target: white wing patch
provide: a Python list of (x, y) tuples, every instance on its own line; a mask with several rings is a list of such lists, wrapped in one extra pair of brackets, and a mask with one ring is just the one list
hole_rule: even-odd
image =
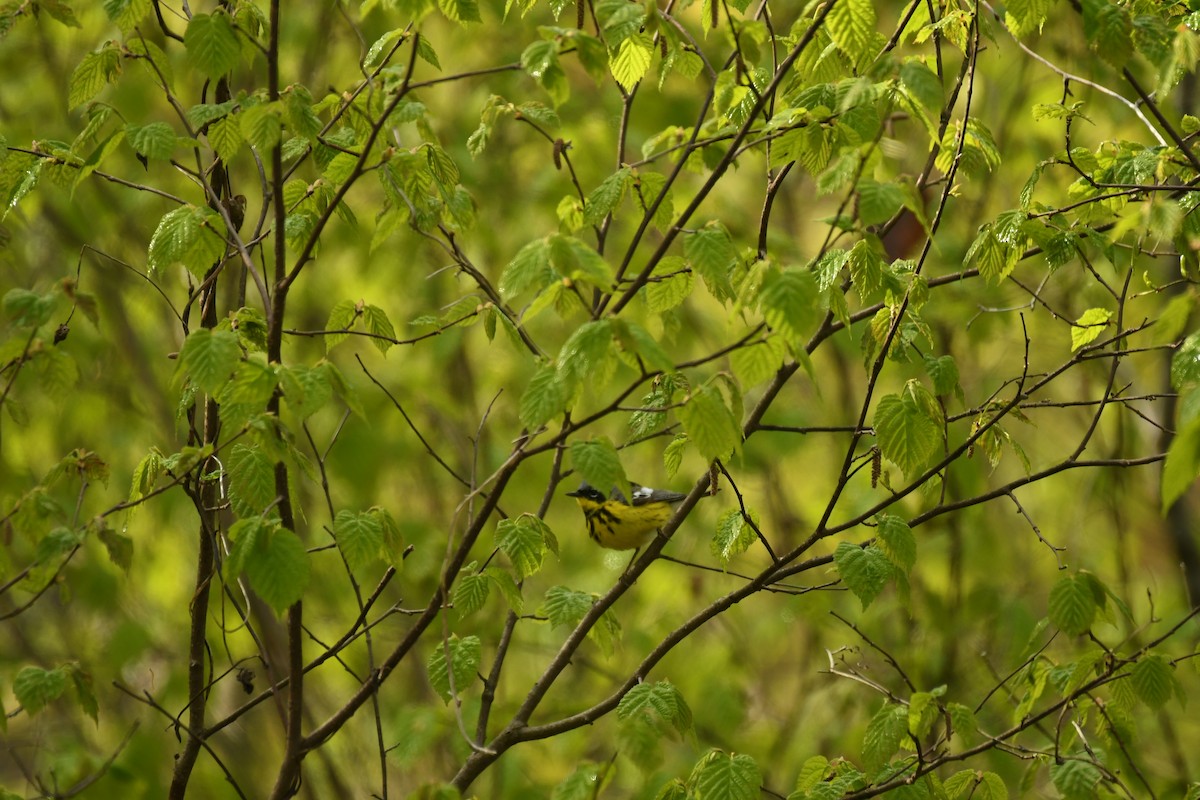
[(649, 487), (639, 486), (632, 491), (633, 501), (647, 500), (654, 494), (655, 490)]

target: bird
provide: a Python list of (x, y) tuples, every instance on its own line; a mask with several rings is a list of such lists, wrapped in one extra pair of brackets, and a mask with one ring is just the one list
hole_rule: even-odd
[(627, 501), (623, 493), (617, 488), (613, 488), (607, 497), (599, 490), (584, 481), (577, 489), (566, 494), (576, 499), (585, 517), (589, 535), (601, 547), (617, 550), (638, 550), (648, 542), (656, 532), (673, 514), (672, 505), (686, 499), (686, 494), (665, 490), (654, 489), (631, 482), (632, 504)]

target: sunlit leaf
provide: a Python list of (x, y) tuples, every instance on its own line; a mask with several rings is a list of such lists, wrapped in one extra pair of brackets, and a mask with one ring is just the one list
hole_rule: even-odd
[(1085, 345), (1089, 344), (1098, 337), (1113, 315), (1109, 309), (1097, 308), (1090, 308), (1079, 317), (1071, 328), (1071, 336), (1072, 352)]
[(209, 77), (215, 79), (230, 71), (237, 65), (240, 53), (240, 45), (229, 16), (223, 13), (209, 14), (200, 13), (193, 16), (189, 22), (184, 37), (184, 42), (189, 58), (198, 69)]

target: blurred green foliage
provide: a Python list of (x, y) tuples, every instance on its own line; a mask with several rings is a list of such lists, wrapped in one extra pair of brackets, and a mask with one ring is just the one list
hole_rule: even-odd
[[(1195, 611), (1200, 583), (1191, 488), (1200, 470), (1200, 340), (1194, 332), (1197, 270), (1195, 67), (1200, 54), (1200, 13), (1184, 2), (824, 3), (406, 0), (318, 4), (27, 1), (0, 7), (0, 535), (0, 685), (5, 797), (360, 796), (405, 797), (890, 798), (1196, 796), (1197, 723), (1182, 707), (1197, 692)], [(689, 493), (658, 539), (634, 555), (596, 548), (568, 491), (583, 477), (632, 497), (630, 480)]]

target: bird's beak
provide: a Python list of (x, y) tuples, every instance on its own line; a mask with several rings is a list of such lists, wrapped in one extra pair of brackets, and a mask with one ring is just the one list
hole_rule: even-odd
[(566, 492), (566, 496), (573, 497), (577, 497), (581, 496), (581, 492), (577, 490)]

